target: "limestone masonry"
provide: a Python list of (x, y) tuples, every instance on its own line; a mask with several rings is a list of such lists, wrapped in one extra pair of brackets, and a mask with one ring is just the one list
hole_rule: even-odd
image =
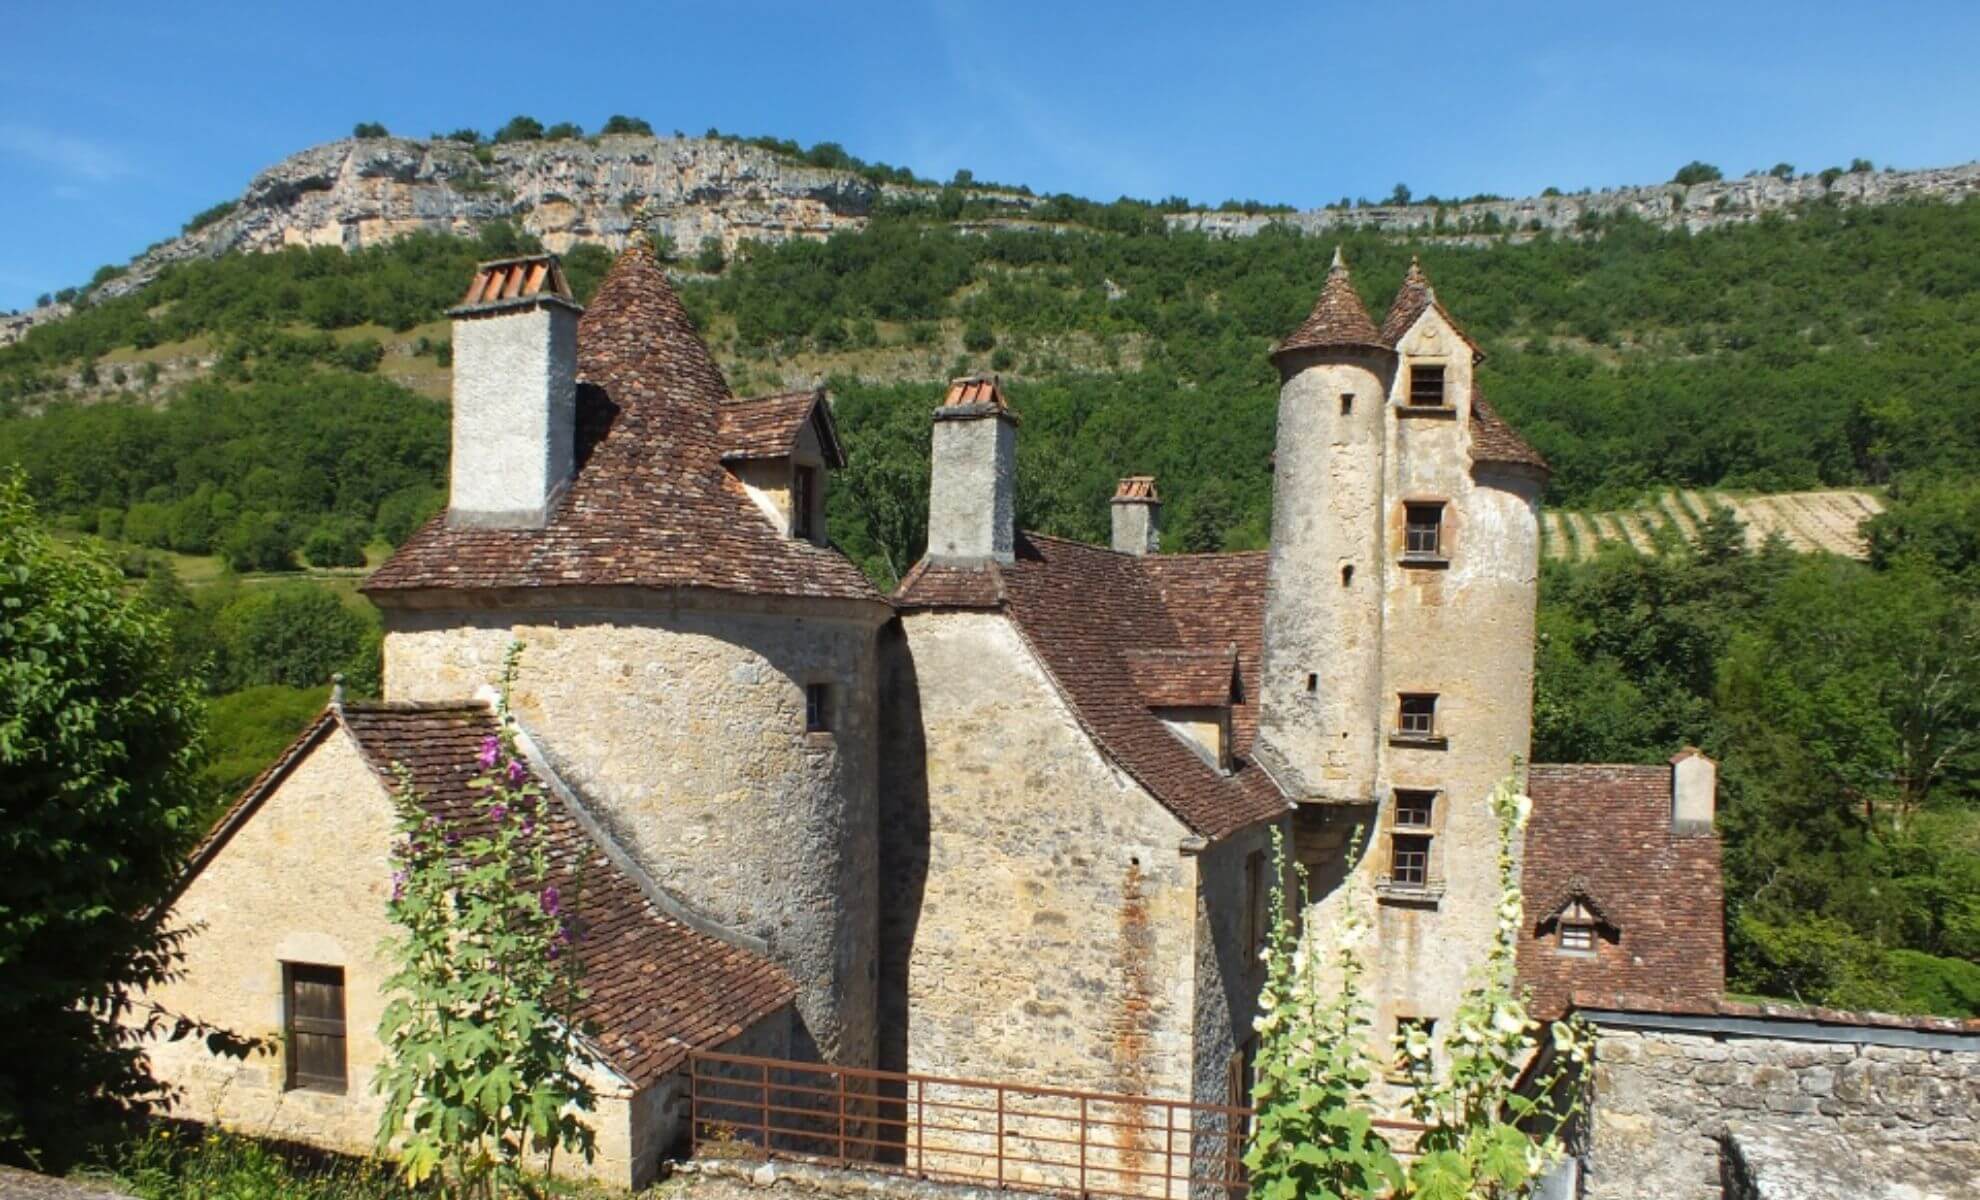
[[(1482, 354), (1414, 265), (1378, 327), (1337, 255), (1311, 316), (1272, 353), (1281, 375), (1272, 541), (1266, 553), (1162, 555), (1158, 482), (1124, 463), (1109, 547), (1017, 529), (1020, 411), (994, 377), (961, 378), (929, 400), (933, 426), (928, 551), (892, 596), (881, 596), (826, 537), (832, 475), (847, 459), (824, 391), (735, 397), (644, 240), (634, 240), (581, 311), (551, 256), (483, 264), (456, 308), (451, 501), (363, 585), (383, 615), (384, 701), (332, 704), (232, 808), (189, 863), (168, 917), (191, 930), (184, 973), (152, 998), (275, 1047), (244, 1062), (212, 1058), (194, 1041), (159, 1043), (152, 1056), (182, 1115), (354, 1151), (372, 1144), (396, 772), (436, 816), (474, 815), (474, 750), (496, 727), (491, 688), (519, 647), (509, 706), (573, 895), (599, 1093), (597, 1177), (631, 1187), (652, 1180), (685, 1131), (689, 1055), (714, 1049), (862, 1068), (1237, 1106), (1248, 1104), (1275, 832), (1314, 880), (1308, 935), (1323, 940), (1344, 905), (1372, 910), (1373, 1048), (1420, 1024), (1438, 1045), (1496, 923), (1494, 784), (1525, 771), (1533, 802), (1519, 971), (1542, 1018), (1579, 1008), (1609, 1022), (1575, 1171), (1600, 1185), (1642, 1159), (1702, 1187), (1708, 1138), (1730, 1179), (1776, 1178), (1768, 1162), (1812, 1126), (1749, 1127), (1732, 1111), (1832, 1115), (1878, 1156), (1837, 1068), (1830, 1088), (1720, 1066), (1688, 1073), (1729, 1115), (1677, 1121), (1648, 1022), (1725, 1016), (1715, 765), (1688, 747), (1664, 764), (1522, 766), (1529, 752), (1543, 460), (1494, 411), (1472, 378)], [(1952, 1027), (1891, 1069), (1935, 1071), (1920, 1109), (1863, 1058), (1890, 1115), (1971, 1146), (1974, 1029)], [(1093, 1165), (1131, 1174), (1170, 1146), (1117, 1130)], [(1199, 1112), (1182, 1135), (1225, 1137), (1231, 1115)], [(409, 144), (361, 143), (375, 163)]]

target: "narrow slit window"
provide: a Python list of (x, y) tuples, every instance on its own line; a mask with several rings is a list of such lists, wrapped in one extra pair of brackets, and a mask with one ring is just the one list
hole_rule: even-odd
[(814, 513), (816, 490), (816, 468), (801, 465), (794, 470), (792, 494), (793, 536), (809, 539), (815, 535)]
[(1442, 519), (1445, 504), (1439, 502), (1413, 502), (1405, 505), (1405, 556), (1413, 558), (1436, 558), (1442, 555)]
[(1317, 692), (1318, 677), (1316, 673), (1307, 673), (1305, 689), (1308, 693), (1313, 693)]
[(805, 713), (806, 731), (810, 733), (829, 732), (831, 727), (830, 718), (830, 685), (823, 683), (812, 683), (805, 686)]
[(1354, 567), (1351, 563), (1341, 568), (1341, 581), (1343, 586), (1351, 586), (1354, 575)]
[(1345, 393), (1340, 396), (1340, 415), (1347, 416), (1352, 414), (1353, 407), (1355, 396), (1350, 393)]
[(288, 1087), (341, 1094), (347, 1090), (347, 1071), (344, 973), (343, 968), (299, 963), (283, 964)]
[(1413, 407), (1445, 407), (1445, 369), (1443, 365), (1417, 364), (1410, 368), (1409, 404)]
[(1437, 696), (1433, 694), (1405, 694), (1400, 697), (1398, 725), (1398, 732), (1405, 737), (1429, 738), (1436, 735), (1436, 716)]

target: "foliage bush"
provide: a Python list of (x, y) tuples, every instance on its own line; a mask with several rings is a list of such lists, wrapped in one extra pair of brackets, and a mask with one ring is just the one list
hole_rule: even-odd
[(0, 876), (0, 1157), (59, 1166), (106, 1122), (157, 1097), (137, 1041), (137, 1029), (153, 1026), (146, 1013), (133, 1011), (135, 992), (163, 978), (172, 965), (174, 940), (146, 915), (176, 875), (182, 853), (195, 835), (202, 709), (193, 681), (172, 673), (165, 625), (158, 613), (127, 594), (119, 570), (92, 548), (57, 545), (42, 529), (19, 475), (0, 477), (0, 858), (8, 867)]

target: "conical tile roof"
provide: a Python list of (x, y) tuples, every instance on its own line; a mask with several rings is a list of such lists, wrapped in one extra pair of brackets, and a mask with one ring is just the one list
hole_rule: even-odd
[(1438, 300), (1431, 284), (1417, 259), (1413, 257), (1408, 272), (1389, 309), (1380, 331), (1382, 343), (1394, 348), (1409, 331), (1426, 310), (1434, 308), (1455, 333), (1471, 348), (1476, 362), (1484, 357), (1481, 349), (1456, 322)]
[(1386, 347), (1385, 342), (1354, 288), (1341, 251), (1337, 246), (1332, 264), (1318, 300), (1308, 318), (1275, 348), (1274, 355), (1305, 349), (1340, 347)]

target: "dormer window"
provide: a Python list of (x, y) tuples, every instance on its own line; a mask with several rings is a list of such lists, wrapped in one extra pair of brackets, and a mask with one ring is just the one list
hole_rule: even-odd
[(1564, 953), (1579, 953), (1592, 954), (1594, 950), (1594, 930), (1592, 925), (1580, 923), (1571, 924), (1563, 922), (1559, 930), (1559, 948)]
[(815, 541), (816, 527), (817, 467), (804, 465), (794, 467), (791, 499), (792, 511), (792, 532), (794, 537)]
[(1407, 405), (1417, 408), (1440, 408), (1447, 407), (1445, 384), (1445, 367), (1440, 364), (1427, 364), (1420, 363), (1410, 365)]

